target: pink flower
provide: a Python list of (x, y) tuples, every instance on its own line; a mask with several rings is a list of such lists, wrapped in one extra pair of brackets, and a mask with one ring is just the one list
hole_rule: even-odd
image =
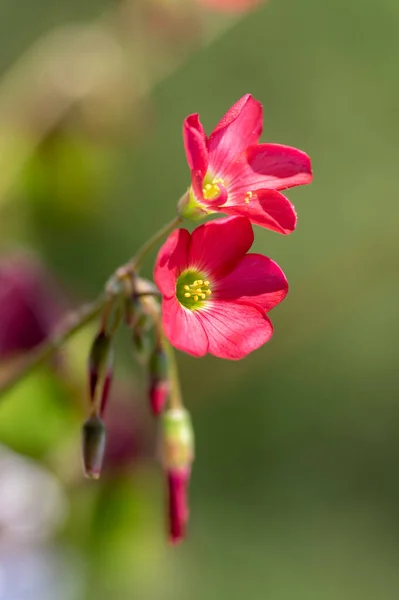
[(180, 211), (183, 216), (190, 218), (201, 218), (209, 213), (222, 212), (231, 215), (246, 216), (253, 223), (284, 234), (292, 232), (296, 225), (296, 215), (293, 205), (279, 191), (295, 186), (310, 183), (312, 179), (310, 158), (303, 152), (292, 147), (275, 144), (258, 144), (263, 125), (262, 105), (247, 93), (225, 115), (207, 139), (198, 114), (189, 115), (184, 122), (183, 133), (187, 159), (191, 172), (192, 184), (186, 197), (181, 201)]
[(261, 346), (271, 338), (273, 331), (272, 325), (266, 313), (283, 300), (288, 290), (288, 284), (284, 274), (277, 264), (261, 254), (246, 254), (253, 242), (254, 237), (250, 221), (243, 217), (230, 217), (205, 223), (194, 230), (191, 235), (186, 229), (175, 230), (160, 249), (155, 266), (155, 281), (163, 296), (162, 305), (162, 321), (165, 334), (175, 347), (194, 356), (203, 356), (208, 352), (219, 357), (229, 359), (240, 359)]

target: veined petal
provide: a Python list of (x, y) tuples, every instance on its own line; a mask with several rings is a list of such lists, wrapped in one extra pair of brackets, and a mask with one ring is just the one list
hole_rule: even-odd
[(208, 350), (208, 339), (205, 333), (200, 316), (200, 310), (195, 311), (191, 311), (181, 306), (176, 297), (174, 296), (170, 298), (164, 298), (162, 304), (162, 323), (164, 332), (172, 345), (182, 351), (198, 357), (206, 354)]
[(208, 166), (208, 160), (207, 139), (198, 114), (191, 114), (185, 120), (183, 126), (183, 133), (184, 143), (188, 164), (191, 170), (198, 171), (204, 179)]
[(188, 251), (191, 235), (186, 229), (177, 229), (170, 235), (160, 250), (157, 257), (154, 269), (154, 278), (157, 286), (163, 295), (167, 297), (174, 296), (176, 291), (176, 281), (180, 273), (187, 267), (188, 259)]
[(273, 329), (271, 322), (264, 312), (260, 311), (256, 306), (216, 300), (209, 303), (209, 308), (198, 312), (209, 343), (208, 352), (220, 358), (235, 360), (241, 359), (264, 344), (272, 337)]
[(189, 255), (189, 263), (210, 276), (215, 277), (228, 273), (246, 253), (250, 248), (253, 242), (254, 236), (250, 221), (246, 218), (241, 217), (229, 217), (205, 223), (194, 230), (192, 234)]
[(214, 176), (223, 178), (230, 172), (232, 164), (239, 155), (249, 146), (257, 143), (262, 132), (263, 122), (263, 116), (262, 105), (249, 94), (247, 94), (234, 104), (221, 120), (212, 133), (208, 141), (209, 163), (210, 169)]
[(236, 164), (229, 181), (229, 193), (235, 196), (244, 194), (248, 191), (254, 191), (261, 189), (281, 190), (300, 185), (309, 184), (312, 180), (311, 160), (306, 153), (291, 147), (277, 144), (259, 144), (250, 146)]
[(232, 202), (220, 207), (220, 211), (227, 214), (247, 217), (252, 223), (277, 232), (283, 234), (289, 234), (295, 229), (297, 219), (295, 209), (288, 199), (279, 192), (272, 190), (258, 190), (250, 198), (247, 204), (245, 197), (233, 198)]
[(274, 261), (267, 257), (260, 254), (249, 254), (244, 256), (233, 271), (228, 275), (218, 281), (214, 291), (214, 298), (218, 300), (238, 301), (255, 305), (260, 309), (267, 312), (283, 300), (288, 291), (288, 282), (282, 270)]

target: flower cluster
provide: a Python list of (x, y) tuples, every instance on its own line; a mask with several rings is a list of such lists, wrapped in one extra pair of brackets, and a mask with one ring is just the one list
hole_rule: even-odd
[[(191, 185), (178, 204), (179, 218), (173, 222), (173, 230), (159, 251), (153, 272), (156, 286), (138, 277), (138, 268), (142, 255), (118, 270), (108, 287), (110, 298), (104, 312), (100, 330), (93, 343), (89, 360), (89, 386), (92, 411), (83, 428), (83, 455), (86, 474), (94, 479), (99, 476), (104, 455), (106, 434), (103, 417), (107, 405), (113, 370), (113, 336), (122, 321), (132, 330), (132, 342), (136, 352), (147, 372), (149, 405), (153, 414), (161, 417), (161, 460), (165, 473), (168, 504), (168, 530), (171, 543), (177, 543), (184, 537), (188, 518), (188, 488), (194, 454), (194, 436), (190, 417), (182, 402), (173, 347), (196, 357), (201, 357), (208, 353), (223, 359), (240, 360), (269, 341), (274, 331), (268, 313), (286, 297), (289, 284), (281, 268), (269, 257), (249, 252), (254, 241), (253, 224), (284, 234), (290, 234), (296, 227), (296, 211), (281, 191), (294, 186), (310, 183), (312, 176), (310, 159), (304, 152), (288, 146), (259, 142), (263, 127), (262, 106), (250, 95), (246, 95), (233, 105), (208, 138), (196, 113), (185, 119), (183, 129), (184, 144), (191, 175)], [(223, 213), (228, 216), (200, 224), (191, 234), (187, 229), (174, 227), (184, 218), (198, 220), (214, 213)], [(123, 305), (119, 302), (122, 289)]]

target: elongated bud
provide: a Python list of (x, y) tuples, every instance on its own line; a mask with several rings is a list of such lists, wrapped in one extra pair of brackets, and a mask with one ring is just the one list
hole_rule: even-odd
[(110, 354), (112, 353), (111, 342), (111, 337), (101, 330), (94, 340), (92, 344), (89, 356), (89, 388), (91, 401), (94, 402), (99, 381), (103, 378), (105, 371), (110, 360)]
[(191, 472), (191, 467), (194, 457), (194, 437), (190, 415), (185, 409), (172, 409), (165, 412), (162, 421), (162, 430), (163, 436), (162, 459), (167, 478), (168, 510), (168, 525), (169, 539), (172, 544), (176, 544), (184, 538), (189, 515), (188, 500), (188, 488)]
[(151, 409), (154, 415), (159, 415), (163, 409), (168, 396), (169, 390), (167, 356), (161, 344), (154, 349), (154, 350), (149, 359), (149, 396)]
[(105, 450), (106, 442), (106, 430), (103, 422), (97, 415), (93, 415), (83, 423), (82, 434), (82, 450), (84, 470), (86, 477), (93, 479), (98, 479), (100, 476)]
[(164, 469), (168, 471), (175, 469), (186, 468), (190, 467), (194, 459), (194, 434), (190, 415), (186, 409), (182, 408), (166, 410), (162, 418), (162, 443), (161, 456)]
[(161, 413), (164, 407), (168, 397), (169, 393), (169, 382), (166, 380), (159, 381), (151, 381), (150, 384), (149, 396), (150, 398), (150, 406), (153, 414), (157, 416)]
[(106, 370), (102, 388), (100, 406), (100, 414), (103, 418), (108, 401), (111, 387), (113, 379), (113, 353), (110, 354), (111, 359), (110, 359)]
[(137, 317), (132, 328), (133, 329), (132, 336), (132, 344), (136, 357), (143, 366), (147, 365), (150, 357), (151, 351), (154, 345), (153, 320), (151, 316), (143, 312), (141, 315)]
[(170, 543), (175, 545), (181, 541), (186, 536), (186, 528), (189, 517), (189, 512), (187, 498), (190, 475), (190, 468), (169, 471), (167, 475), (168, 507), (169, 526), (168, 529)]

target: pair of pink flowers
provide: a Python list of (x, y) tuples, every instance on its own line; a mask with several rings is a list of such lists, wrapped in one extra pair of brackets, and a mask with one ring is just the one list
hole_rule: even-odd
[[(191, 173), (191, 186), (178, 207), (181, 216), (197, 220), (213, 213), (226, 213), (228, 217), (208, 222), (197, 227), (191, 235), (186, 229), (175, 230), (159, 251), (154, 272), (155, 281), (162, 295), (162, 324), (164, 333), (173, 346), (196, 357), (210, 353), (221, 358), (238, 360), (269, 341), (274, 331), (267, 313), (284, 299), (288, 291), (288, 282), (281, 268), (269, 258), (260, 254), (248, 253), (254, 240), (253, 223), (283, 234), (290, 234), (296, 227), (296, 214), (292, 205), (280, 190), (311, 182), (312, 176), (309, 157), (297, 149), (280, 145), (258, 143), (262, 130), (262, 105), (247, 94), (231, 108), (207, 139), (197, 114), (186, 117), (183, 129), (186, 154)], [(184, 537), (188, 516), (187, 494), (193, 456), (193, 450), (187, 440), (193, 440), (184, 410), (168, 412), (171, 439), (176, 448), (170, 455), (182, 459), (164, 463), (167, 470), (170, 542), (177, 543)]]
[(240, 359), (267, 342), (272, 336), (273, 328), (267, 313), (286, 297), (289, 283), (280, 267), (268, 257), (258, 254), (247, 254), (254, 240), (251, 222), (285, 235), (291, 233), (296, 227), (296, 214), (293, 206), (280, 190), (311, 182), (312, 176), (310, 159), (305, 153), (291, 147), (275, 144), (259, 144), (263, 124), (262, 107), (251, 95), (245, 95), (230, 109), (207, 139), (197, 114), (191, 115), (184, 122), (183, 133), (187, 159), (191, 172), (191, 186), (180, 206), (181, 215), (195, 220), (212, 213), (226, 213), (229, 217), (205, 223), (190, 233), (184, 229), (178, 229), (171, 234), (159, 252), (155, 268), (155, 281), (163, 296), (162, 315), (164, 332), (174, 347), (195, 356), (202, 356), (208, 353), (227, 359)]

